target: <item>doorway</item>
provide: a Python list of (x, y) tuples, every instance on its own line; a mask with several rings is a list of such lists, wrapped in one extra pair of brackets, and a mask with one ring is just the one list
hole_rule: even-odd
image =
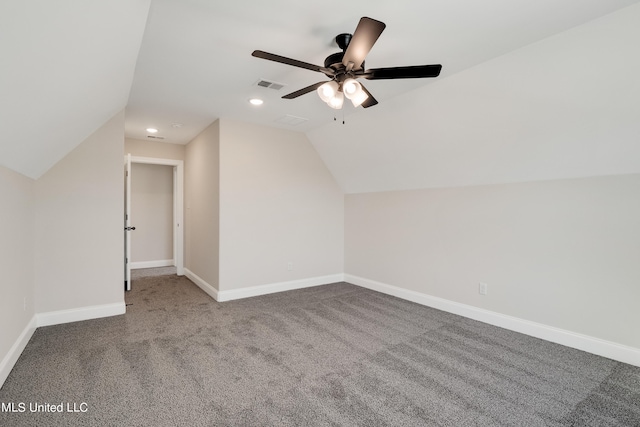
[[(173, 216), (172, 225), (172, 232), (173, 236), (172, 243), (172, 259), (175, 266), (177, 275), (184, 275), (184, 245), (183, 205), (184, 191), (183, 187), (184, 177), (184, 168), (182, 160), (164, 159), (132, 156), (128, 153), (125, 157), (125, 260), (125, 290), (131, 290), (131, 276), (132, 260), (131, 241), (135, 240), (136, 224), (136, 218), (132, 215), (131, 208), (132, 204), (131, 200), (132, 192), (131, 190), (132, 182), (136, 180), (135, 171), (131, 164), (149, 165), (170, 166), (173, 172), (172, 185)], [(135, 265), (140, 267), (140, 264)]]

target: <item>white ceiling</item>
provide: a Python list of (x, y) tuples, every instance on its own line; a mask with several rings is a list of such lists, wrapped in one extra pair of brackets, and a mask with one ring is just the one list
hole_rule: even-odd
[(113, 116), (126, 106), (149, 7), (150, 0), (79, 1), (75, 0), (1, 0), (0, 5), (0, 110), (0, 164), (32, 178), (37, 178)]
[[(640, 1), (636, 0), (514, 0), (350, 1), (301, 2), (293, 0), (273, 0), (269, 2), (224, 2), (209, 0), (184, 0), (36, 1), (4, 0), (0, 6), (1, 50), (5, 66), (1, 67), (0, 118), (3, 131), (0, 163), (35, 179), (126, 104), (126, 136), (146, 140), (146, 127), (157, 127), (165, 142), (185, 144), (217, 118), (225, 117), (306, 132), (343, 188), (349, 192), (500, 181), (512, 172), (504, 168), (485, 180), (486, 170), (459, 175), (472, 154), (483, 150), (451, 128), (474, 113), (459, 114), (458, 100), (469, 99), (483, 118), (483, 97), (511, 96), (510, 75), (528, 71), (517, 65), (527, 61), (508, 61), (503, 69), (478, 64), (500, 64), (503, 59), (525, 49), (536, 49), (529, 45)], [(334, 127), (334, 112), (312, 93), (293, 100), (282, 100), (280, 96), (326, 78), (321, 74), (251, 57), (251, 51), (258, 49), (321, 65), (325, 57), (339, 50), (332, 39), (341, 32), (352, 32), (363, 15), (386, 22), (387, 27), (367, 58), (367, 68), (441, 63), (444, 69), (438, 79), (371, 81), (364, 82), (381, 104), (363, 111), (347, 106), (338, 116), (348, 118), (342, 129)], [(439, 163), (440, 174), (422, 173), (417, 155), (432, 156), (434, 151), (455, 151), (439, 160), (453, 162), (448, 173), (446, 163)], [(410, 142), (420, 133), (426, 114), (443, 119), (428, 134), (430, 140), (419, 148)], [(260, 78), (286, 84), (281, 92), (254, 86)], [(286, 114), (309, 119), (296, 127), (275, 122)], [(249, 97), (262, 97), (266, 104), (256, 108), (248, 104)], [(425, 94), (440, 103), (424, 104)], [(521, 159), (525, 150), (514, 153), (514, 162)], [(536, 96), (523, 89), (519, 96)], [(404, 134), (398, 134), (397, 125), (401, 123)], [(487, 72), (488, 80), (477, 78)], [(495, 85), (500, 92), (492, 96)]]
[(331, 123), (309, 131), (307, 135), (345, 192), (353, 193), (438, 187), (465, 186), (611, 175), (640, 172), (640, 54), (640, 5), (636, 5), (527, 46), (425, 86), (390, 99), (385, 103), (350, 116), (345, 125)]

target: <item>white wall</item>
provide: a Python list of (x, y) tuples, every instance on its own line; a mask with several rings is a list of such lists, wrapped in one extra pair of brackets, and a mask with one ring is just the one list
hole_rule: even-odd
[(120, 112), (90, 136), (37, 180), (35, 184), (35, 274), (36, 312), (40, 313), (119, 303), (124, 309), (123, 236), (123, 170), (124, 112)]
[(173, 211), (174, 207), (173, 188), (174, 171), (172, 166), (148, 164), (133, 163), (131, 173), (131, 224), (137, 229), (130, 233), (131, 243), (131, 261), (134, 265), (141, 262), (173, 260)]
[(200, 278), (213, 288), (218, 289), (219, 258), (219, 150), (220, 144), (219, 121), (215, 121), (186, 146), (185, 153), (185, 263), (186, 269)]
[[(343, 273), (343, 194), (317, 153), (304, 134), (224, 119), (220, 123), (220, 280), (219, 289), (223, 291)], [(293, 270), (288, 270), (288, 262), (293, 262)]]
[[(389, 192), (347, 195), (345, 205), (345, 270), (348, 274), (417, 292), (633, 347), (640, 348), (640, 311), (638, 307), (640, 296), (640, 174), (501, 185)], [(479, 296), (478, 285), (480, 281), (488, 283), (488, 296)]]
[[(9, 352), (30, 322), (34, 315), (34, 289), (33, 274), (34, 240), (34, 181), (16, 172), (0, 166), (0, 270), (2, 277), (0, 284), (0, 361), (4, 361), (10, 356)], [(0, 387), (13, 364), (8, 360), (0, 365)]]

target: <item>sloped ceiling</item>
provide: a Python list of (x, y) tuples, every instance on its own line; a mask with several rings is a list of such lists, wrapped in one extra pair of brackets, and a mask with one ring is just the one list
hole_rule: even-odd
[[(631, 4), (639, 0), (527, 0), (449, 1), (445, 0), (345, 1), (302, 2), (294, 0), (274, 0), (267, 2), (224, 2), (208, 0), (153, 0), (127, 109), (126, 133), (129, 137), (147, 139), (146, 127), (156, 127), (164, 142), (186, 144), (216, 118), (225, 117), (305, 132), (333, 121), (334, 113), (313, 93), (291, 100), (281, 100), (282, 95), (327, 79), (323, 74), (251, 57), (251, 51), (258, 49), (316, 64), (323, 64), (325, 57), (340, 50), (334, 40), (337, 34), (353, 31), (362, 15), (386, 22), (387, 27), (367, 57), (367, 68), (440, 63), (444, 66), (440, 79), (444, 79), (461, 71)], [(398, 95), (434, 83), (434, 79), (364, 81), (381, 104)], [(279, 91), (256, 86), (258, 79), (266, 79), (287, 85)], [(308, 119), (297, 126), (282, 124), (277, 120), (287, 115)], [(253, 97), (261, 97), (266, 103), (257, 109), (247, 102)], [(356, 111), (348, 104), (336, 117), (349, 116)], [(180, 128), (172, 128), (172, 123), (182, 124)]]
[(346, 193), (354, 193), (434, 187), (464, 186), (635, 173), (640, 173), (640, 57), (637, 53), (640, 40), (640, 8), (639, 4), (522, 48), (389, 100), (374, 110), (359, 112), (347, 118), (346, 124), (330, 123), (308, 132), (308, 136)]
[[(634, 127), (626, 120), (636, 111), (626, 97), (632, 89), (637, 62), (631, 60), (627, 70), (618, 65), (631, 47), (625, 38), (638, 40), (637, 30), (628, 28), (627, 14), (637, 22), (637, 5), (605, 17), (640, 0), (498, 0), (366, 1), (305, 3), (292, 0), (273, 0), (269, 2), (224, 2), (208, 0), (6, 1), (0, 3), (1, 47), (5, 67), (0, 68), (0, 117), (3, 133), (0, 148), (0, 163), (35, 179), (126, 105), (126, 136), (147, 140), (146, 127), (157, 127), (164, 142), (185, 144), (213, 121), (224, 117), (305, 132), (346, 192), (543, 179), (562, 175), (570, 149), (581, 149), (580, 136), (595, 139), (591, 126), (601, 110), (609, 112), (598, 131), (616, 128), (626, 142)], [(441, 63), (444, 67), (439, 79), (364, 82), (381, 104), (366, 110), (347, 107), (336, 115), (312, 93), (293, 100), (282, 100), (282, 95), (324, 79), (324, 75), (254, 58), (250, 52), (259, 49), (317, 64), (338, 50), (333, 39), (339, 33), (352, 32), (362, 15), (384, 21), (388, 26), (367, 58), (367, 67)], [(607, 167), (594, 169), (593, 161), (580, 160), (570, 173), (609, 173), (620, 159), (621, 146), (609, 152), (592, 144), (582, 154), (585, 158), (600, 153), (617, 159)], [(611, 25), (600, 32), (588, 22), (603, 17), (626, 25), (626, 31)], [(255, 86), (260, 78), (286, 84), (280, 92)], [(287, 114), (308, 119), (296, 127), (276, 121)], [(604, 62), (617, 64), (616, 77), (604, 78), (600, 71)], [(258, 109), (246, 102), (255, 95), (266, 100)], [(556, 153), (553, 141), (562, 139), (568, 135), (564, 148)], [(562, 33), (575, 27), (576, 41)], [(612, 110), (598, 107), (604, 102), (618, 106)], [(597, 85), (593, 98), (584, 94)]]
[(0, 68), (0, 164), (32, 178), (37, 178), (97, 129), (126, 106), (148, 12), (150, 0), (77, 1), (73, 0), (3, 0), (0, 4), (0, 54), (2, 61)]

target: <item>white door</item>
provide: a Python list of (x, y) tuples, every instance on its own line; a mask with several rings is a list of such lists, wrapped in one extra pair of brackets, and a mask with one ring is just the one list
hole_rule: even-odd
[(135, 227), (131, 227), (131, 222), (130, 218), (131, 214), (131, 154), (127, 154), (125, 157), (125, 163), (124, 167), (125, 173), (125, 198), (124, 202), (125, 206), (124, 219), (124, 229), (125, 251), (124, 257), (125, 277), (125, 291), (131, 291), (131, 269), (129, 260), (131, 251), (131, 240), (130, 235), (131, 231), (135, 230)]

